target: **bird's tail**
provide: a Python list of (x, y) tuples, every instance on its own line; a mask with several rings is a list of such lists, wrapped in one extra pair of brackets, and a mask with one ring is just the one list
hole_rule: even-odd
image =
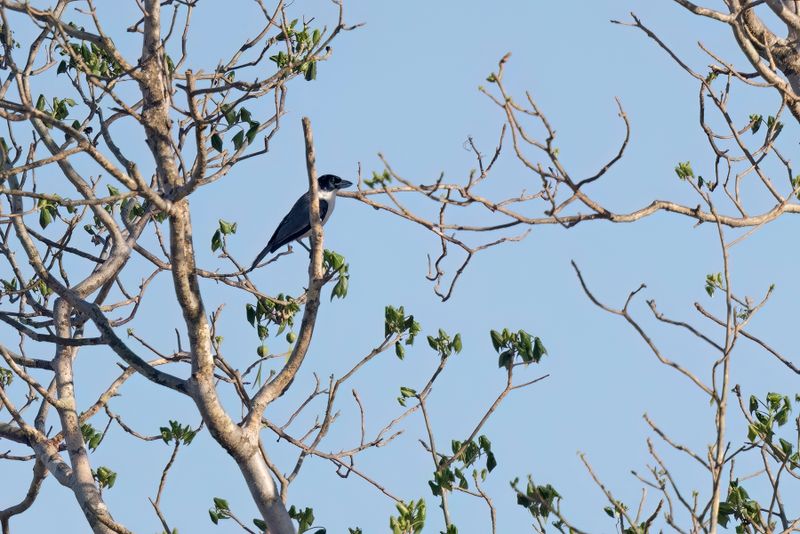
[(254, 270), (257, 266), (268, 254), (272, 252), (272, 243), (269, 243), (257, 256), (248, 270), (248, 272)]

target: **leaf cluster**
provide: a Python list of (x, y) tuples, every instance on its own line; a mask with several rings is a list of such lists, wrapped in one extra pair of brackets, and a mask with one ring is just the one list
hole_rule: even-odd
[(517, 504), (529, 510), (533, 517), (538, 518), (547, 519), (550, 513), (554, 510), (556, 505), (562, 498), (555, 488), (549, 484), (543, 485), (537, 485), (533, 483), (532, 479), (528, 476), (528, 482), (524, 492), (518, 488), (519, 479), (514, 479), (511, 483), (512, 489), (516, 492), (517, 498)]
[(80, 425), (83, 439), (87, 446), (90, 451), (95, 451), (101, 442), (103, 438), (103, 434), (95, 429), (90, 423), (84, 423)]
[(498, 354), (498, 367), (510, 369), (514, 364), (515, 360), (519, 358), (523, 364), (538, 363), (547, 352), (540, 338), (533, 336), (522, 329), (515, 333), (510, 331), (506, 328), (501, 331), (490, 330), (490, 335), (493, 347)]
[(232, 223), (219, 218), (219, 224), (218, 228), (213, 235), (211, 241), (211, 249), (213, 253), (222, 248), (225, 243), (225, 237), (236, 233), (237, 227), (237, 223)]
[[(289, 516), (298, 522), (298, 534), (302, 534), (312, 529), (313, 528), (314, 516), (313, 509), (309, 507), (302, 509), (300, 509), (292, 505), (289, 510)], [(316, 534), (326, 534), (326, 528), (316, 527)]]
[(251, 326), (256, 328), (258, 337), (262, 341), (269, 336), (269, 326), (272, 324), (279, 326), (275, 335), (280, 335), (287, 327), (292, 328), (294, 324), (294, 319), (300, 308), (299, 304), (291, 297), (280, 293), (274, 301), (266, 298), (259, 298), (255, 305), (248, 303), (246, 306), (246, 317)]
[(682, 180), (687, 180), (695, 176), (694, 172), (689, 161), (679, 162), (674, 170), (678, 177)]
[(460, 333), (455, 334), (451, 340), (450, 336), (443, 329), (439, 329), (436, 337), (428, 335), (427, 340), (430, 347), (437, 352), (442, 359), (445, 359), (455, 353), (460, 353), (462, 349), (462, 341)]
[[(57, 70), (57, 74), (65, 73), (69, 70), (79, 71), (102, 78), (116, 78), (124, 73), (123, 69), (115, 59), (105, 50), (93, 43), (79, 42), (73, 42), (68, 45), (70, 49), (69, 52), (60, 46), (59, 54), (62, 56), (70, 56), (60, 62)], [(80, 58), (81, 66), (75, 59)]]
[(388, 170), (384, 170), (382, 173), (372, 172), (372, 179), (365, 179), (364, 182), (369, 188), (383, 187), (392, 181), (391, 175)]
[[(405, 315), (404, 306), (396, 308), (390, 305), (385, 307), (385, 331), (384, 335), (388, 338), (393, 335), (401, 336), (406, 335), (404, 345), (413, 345), (416, 336), (421, 330), (421, 325), (415, 320), (413, 315)], [(398, 358), (402, 360), (405, 355), (405, 351), (402, 340), (398, 340), (395, 344), (395, 353)]]
[(417, 501), (412, 500), (407, 503), (399, 502), (395, 505), (400, 515), (390, 517), (389, 526), (393, 534), (417, 534), (421, 532), (424, 526), (426, 517), (426, 505), (422, 498)]
[(719, 524), (726, 529), (732, 517), (740, 523), (736, 528), (737, 534), (741, 534), (752, 531), (749, 527), (756, 527), (756, 531), (764, 531), (764, 527), (760, 512), (761, 508), (758, 502), (750, 498), (748, 492), (739, 483), (738, 479), (730, 482), (726, 500), (720, 502), (719, 507), (718, 518)]
[(72, 98), (63, 98), (53, 97), (51, 102), (47, 102), (46, 97), (41, 93), (37, 99), (35, 107), (38, 110), (46, 113), (54, 119), (61, 121), (69, 116), (69, 108), (78, 105)]
[(209, 509), (209, 516), (212, 522), (216, 525), (222, 520), (229, 519), (231, 515), (229, 504), (226, 499), (218, 497), (213, 497), (214, 508)]
[(326, 273), (326, 277), (336, 277), (336, 283), (331, 293), (331, 301), (335, 298), (343, 299), (347, 296), (349, 285), (349, 265), (345, 260), (344, 256), (331, 250), (323, 250), (323, 267)]
[[(434, 474), (434, 479), (427, 482), (434, 496), (440, 496), (443, 490), (452, 491), (454, 483), (458, 482), (458, 487), (462, 489), (469, 489), (469, 483), (463, 471), (474, 466), (481, 457), (485, 457), (485, 467), (480, 470), (474, 469), (472, 474), (474, 478), (480, 477), (484, 481), (487, 476), (497, 465), (497, 460), (491, 449), (491, 442), (487, 436), (482, 435), (476, 440), (470, 440), (465, 443), (457, 440), (451, 441), (452, 456), (443, 455), (439, 463), (440, 467)], [(463, 452), (459, 453), (463, 447)]]
[(192, 429), (189, 425), (182, 425), (178, 422), (170, 419), (168, 427), (160, 427), (160, 433), (162, 438), (165, 443), (169, 444), (170, 441), (174, 441), (177, 445), (179, 442), (189, 446), (196, 435), (196, 431)]
[(293, 58), (299, 56), (300, 60), (295, 62), (294, 71), (303, 74), (307, 81), (315, 80), (317, 73), (317, 62), (312, 58), (315, 48), (321, 40), (322, 32), (318, 29), (311, 29), (307, 22), (303, 23), (302, 29), (297, 29), (298, 19), (293, 19), (277, 38), (280, 41), (289, 41), (293, 54), (281, 51), (269, 58), (281, 69), (289, 67)]
[(705, 290), (709, 296), (713, 296), (716, 289), (724, 290), (722, 272), (717, 273), (713, 273), (706, 275), (705, 286)]
[(105, 466), (100, 466), (96, 470), (92, 470), (92, 474), (101, 489), (106, 488), (112, 488), (114, 485), (117, 477), (117, 473)]
[(0, 387), (7, 387), (12, 383), (14, 375), (10, 370), (0, 366)]
[[(779, 437), (776, 445), (775, 441), (776, 429), (783, 426), (788, 422), (792, 407), (789, 397), (775, 392), (769, 392), (764, 400), (758, 399), (755, 395), (751, 395), (748, 408), (753, 421), (748, 425), (747, 439), (753, 443), (760, 439), (771, 446), (772, 452), (782, 461), (790, 461), (790, 468), (800, 467), (800, 452), (794, 450), (794, 445), (785, 439)], [(796, 396), (796, 401), (800, 402), (800, 396)]]
[[(252, 115), (250, 111), (243, 106), (237, 111), (234, 107), (228, 104), (221, 104), (220, 109), (227, 123), (226, 131), (232, 128), (239, 127), (237, 133), (233, 136), (232, 141), (235, 150), (239, 150), (246, 140), (250, 145), (255, 139), (259, 131), (260, 126), (260, 122), (252, 119)], [(223, 139), (219, 133), (214, 133), (211, 137), (211, 142), (212, 148), (218, 152), (223, 152)]]

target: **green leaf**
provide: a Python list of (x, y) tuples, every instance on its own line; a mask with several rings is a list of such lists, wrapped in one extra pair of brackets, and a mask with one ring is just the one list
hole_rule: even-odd
[(222, 234), (225, 235), (235, 234), (237, 229), (237, 223), (231, 223), (221, 219), (219, 221), (219, 229)]
[(164, 54), (168, 70), (170, 74), (174, 73), (175, 67), (174, 61), (173, 60), (168, 54)]
[(260, 123), (256, 121), (253, 121), (249, 129), (247, 130), (246, 135), (249, 145), (253, 142), (257, 135), (259, 131)]
[(400, 392), (402, 397), (407, 398), (416, 396), (417, 393), (415, 389), (404, 386), (400, 388)]
[(50, 211), (49, 206), (47, 206), (40, 209), (39, 218), (39, 223), (42, 229), (47, 227), (52, 221), (52, 215)]
[(211, 248), (212, 252), (215, 252), (222, 247), (222, 239), (221, 234), (218, 229), (212, 236), (211, 244)]
[(229, 125), (234, 125), (237, 121), (237, 115), (235, 111), (228, 106), (223, 107), (225, 119)]
[(40, 94), (37, 100), (36, 105), (36, 109), (42, 112), (45, 108), (46, 103), (46, 99), (43, 94)]
[(767, 400), (770, 404), (775, 405), (776, 405), (782, 401), (783, 397), (784, 396), (779, 393), (773, 392), (771, 392), (767, 394)]
[(437, 339), (432, 336), (428, 335), (427, 338), (428, 343), (431, 348), (435, 350), (438, 350), (438, 343)]
[(310, 81), (316, 79), (317, 73), (317, 61), (310, 61), (306, 68), (305, 75), (305, 80)]
[(217, 509), (226, 511), (230, 510), (228, 502), (225, 499), (216, 497), (213, 500), (214, 504)]
[(503, 343), (501, 334), (495, 330), (491, 330), (490, 333), (493, 346), (495, 351), (499, 351)]
[(93, 451), (96, 450), (100, 443), (102, 439), (102, 435), (101, 434), (97, 434), (91, 438), (88, 442), (88, 448)]
[(240, 131), (234, 136), (233, 141), (234, 147), (237, 151), (242, 145), (244, 140), (244, 131)]
[(729, 520), (729, 514), (723, 513), (722, 510), (722, 503), (720, 503), (720, 511), (718, 514), (718, 522), (723, 528), (727, 528)]
[(783, 410), (779, 410), (776, 414), (776, 422), (777, 422), (779, 426), (781, 426), (785, 425), (788, 421), (789, 411), (784, 409)]
[(489, 472), (490, 472), (497, 466), (497, 462), (495, 456), (492, 452), (488, 452), (487, 455), (486, 467)]
[(221, 137), (217, 134), (216, 133), (212, 135), (211, 140), (212, 147), (218, 152), (222, 152), (223, 148), (223, 143)]
[(331, 296), (332, 301), (334, 297), (339, 298), (345, 298), (347, 295), (349, 284), (349, 278), (346, 276), (340, 276), (337, 282), (332, 291)]
[(534, 361), (539, 362), (542, 357), (547, 354), (547, 351), (539, 337), (536, 337), (534, 341), (533, 352), (533, 357)]
[(694, 177), (695, 176), (689, 161), (684, 162), (679, 162), (675, 169), (674, 169), (679, 178), (683, 180)]
[(751, 395), (749, 399), (749, 410), (751, 414), (757, 410), (758, 408), (758, 401), (755, 395)]
[(498, 367), (506, 367), (506, 368), (510, 367), (513, 361), (513, 353), (510, 351), (504, 351), (499, 355), (498, 362)]

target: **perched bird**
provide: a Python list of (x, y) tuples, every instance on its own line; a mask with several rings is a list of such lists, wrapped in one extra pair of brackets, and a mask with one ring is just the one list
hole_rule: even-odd
[[(251, 266), (252, 271), (265, 256), (296, 240), (302, 244), (301, 239), (309, 236), (311, 232), (310, 217), (310, 199), (309, 192), (305, 192), (295, 203), (289, 212), (280, 223), (266, 246), (258, 255)], [(320, 216), (322, 226), (328, 221), (334, 209), (337, 191), (352, 186), (351, 182), (329, 173), (318, 177), (318, 192)]]

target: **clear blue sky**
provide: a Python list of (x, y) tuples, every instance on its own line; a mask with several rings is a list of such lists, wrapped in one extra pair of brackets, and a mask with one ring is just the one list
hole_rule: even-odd
[[(634, 132), (628, 156), (591, 192), (621, 212), (658, 198), (695, 202), (671, 170), (678, 161), (691, 160), (699, 174), (712, 172), (697, 118), (697, 86), (641, 32), (608, 23), (634, 11), (701, 72), (709, 62), (695, 46), (698, 40), (743, 66), (725, 29), (699, 20), (667, 1), (618, 0), (599, 2), (497, 1), (383, 2), (352, 0), (346, 4), (347, 22), (367, 22), (365, 27), (337, 38), (332, 59), (320, 66), (316, 82), (292, 81), (283, 124), (268, 156), (237, 168), (228, 178), (199, 192), (193, 203), (195, 234), (203, 265), (223, 268), (207, 246), (219, 218), (238, 222), (240, 229), (229, 245), (244, 260), (257, 254), (290, 204), (306, 188), (300, 116), (313, 119), (319, 170), (352, 178), (360, 161), (367, 173), (381, 168), (376, 153), (383, 152), (398, 172), (416, 182), (428, 182), (443, 171), (450, 177), (463, 177), (475, 163), (463, 143), (470, 134), (487, 153), (494, 145), (504, 116), (477, 89), (507, 51), (514, 53), (507, 67), (507, 87), (518, 96), (529, 88), (558, 130), (561, 155), (575, 175), (589, 174), (614, 153), (623, 134), (613, 98), (621, 97)], [(345, 254), (351, 266), (350, 294), (345, 301), (324, 302), (309, 359), (288, 396), (267, 412), (278, 420), (313, 387), (312, 375), (341, 374), (381, 340), (384, 305), (405, 305), (431, 334), (439, 328), (462, 333), (464, 346), (429, 399), (438, 443), (463, 438), (504, 385), (487, 332), (494, 328), (524, 329), (542, 338), (550, 355), (524, 376), (551, 375), (533, 388), (513, 394), (486, 427), (500, 463), (485, 484), (499, 510), (499, 532), (526, 532), (530, 514), (516, 505), (507, 481), (532, 473), (538, 481), (552, 483), (564, 497), (564, 510), (580, 528), (609, 533), (614, 527), (602, 510), (606, 503), (575, 454), (584, 451), (605, 483), (620, 498), (635, 508), (641, 487), (629, 470), (645, 471), (647, 430), (641, 414), (648, 412), (678, 440), (703, 450), (712, 438), (713, 411), (688, 382), (659, 364), (624, 320), (599, 311), (583, 296), (568, 261), (575, 258), (598, 296), (617, 306), (641, 281), (649, 284), (645, 294), (676, 318), (695, 319), (694, 300), (718, 310), (703, 290), (705, 274), (722, 270), (713, 228), (663, 214), (632, 225), (586, 224), (570, 230), (536, 227), (525, 241), (477, 255), (449, 303), (439, 303), (425, 278), (427, 253), (436, 253), (437, 240), (420, 229), (351, 201), (341, 201), (326, 231), (326, 246)], [(214, 496), (226, 497), (239, 517), (254, 518), (256, 510), (234, 465), (204, 432), (178, 458), (163, 500), (164, 512), (179, 532), (235, 532), (231, 523), (213, 527), (206, 513)], [(743, 294), (758, 295), (771, 283), (777, 283), (777, 295), (751, 328), (783, 350), (793, 347), (782, 328), (798, 289), (793, 277), (799, 256), (791, 244), (790, 220), (771, 224), (733, 250), (734, 282)], [(400, 386), (420, 387), (438, 362), (422, 338), (402, 363), (388, 353), (365, 369), (340, 395), (341, 418), (322, 448), (336, 451), (358, 441), (357, 411), (349, 392), (355, 386), (367, 405), (367, 430), (373, 432), (400, 412), (395, 400)], [(328, 462), (311, 458), (290, 491), (290, 504), (313, 507), (319, 524), (336, 534), (358, 524), (367, 533), (386, 531), (393, 503), (357, 478), (340, 479)], [(105, 495), (115, 517), (137, 533), (161, 530), (145, 497), (154, 496), (160, 470), (171, 451), (164, 444), (133, 442), (115, 426), (92, 461), (119, 471), (118, 484)], [(425, 497), (429, 505), (427, 532), (439, 532), (442, 521), (427, 485), (432, 469), (430, 457), (418, 444), (423, 429), (415, 418), (391, 446), (364, 454), (357, 465), (405, 499)], [(248, 1), (201, 3), (195, 21), (193, 64), (212, 68), (255, 23)], [(110, 406), (141, 432), (153, 434), (169, 419), (198, 422), (190, 403), (134, 377)], [(13, 521), (15, 532), (87, 531), (71, 495), (50, 478), (31, 512)], [(207, 310), (228, 303), (223, 319), (226, 355), (237, 365), (247, 365), (258, 342), (244, 322), (243, 302), (223, 287), (204, 285)], [(791, 395), (793, 378), (766, 355), (745, 344), (736, 355), (733, 376), (747, 394), (777, 390)], [(154, 286), (134, 328), (151, 332), (164, 350), (174, 350), (174, 329), (181, 323), (166, 277)], [(642, 298), (633, 309), (670, 356), (705, 374), (712, 354), (681, 334), (653, 324)], [(304, 254), (295, 254), (255, 275), (261, 286), (275, 292), (300, 290), (307, 278)], [(78, 362), (80, 401), (88, 403), (115, 369), (113, 356), (89, 352)], [(459, 533), (488, 533), (488, 517), (481, 502), (458, 494), (450, 500)], [(775, 96), (743, 91), (734, 110), (738, 118), (774, 110)], [(494, 171), (493, 182), (519, 184), (536, 179), (515, 162), (509, 150)], [(4, 481), (27, 478), (28, 466), (2, 466), (0, 506), (17, 499), (22, 488)], [(659, 446), (689, 490), (710, 486), (693, 466)], [(296, 14), (333, 15), (329, 2), (315, 1), (291, 5)], [(287, 470), (294, 452), (265, 433), (267, 448)], [(744, 437), (742, 424), (732, 422), (732, 439)]]

